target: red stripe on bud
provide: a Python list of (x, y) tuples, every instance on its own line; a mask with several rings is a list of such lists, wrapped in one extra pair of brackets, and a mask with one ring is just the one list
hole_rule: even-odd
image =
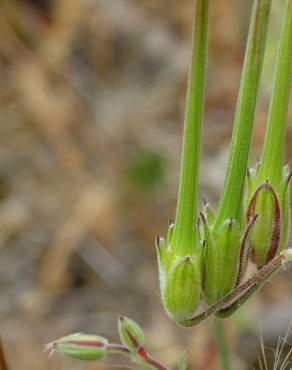
[[(280, 206), (279, 202), (278, 197), (273, 187), (272, 187), (267, 180), (266, 182), (260, 185), (255, 192), (249, 204), (247, 211), (247, 221), (250, 222), (255, 216), (255, 210), (260, 193), (264, 190), (268, 190), (272, 194), (274, 203), (273, 218), (273, 226), (271, 238), (269, 247), (268, 252), (266, 258), (265, 264), (269, 263), (273, 259), (277, 252), (279, 245), (281, 234), (281, 215)], [(252, 245), (253, 251), (252, 249), (251, 258), (254, 263), (255, 255), (254, 245)], [(261, 217), (261, 214), (258, 215)]]

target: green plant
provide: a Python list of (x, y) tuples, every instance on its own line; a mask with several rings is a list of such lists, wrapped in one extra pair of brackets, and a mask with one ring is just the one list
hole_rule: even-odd
[[(208, 1), (198, 0), (194, 36), (194, 43), (188, 90), (180, 183), (175, 224), (170, 226), (166, 240), (157, 237), (157, 245), (161, 292), (164, 306), (169, 316), (182, 326), (193, 326), (213, 314), (221, 318), (229, 316), (245, 301), (290, 258), (290, 250), (284, 250), (287, 241), (289, 225), (288, 203), (289, 197), (288, 185), (291, 177), (286, 166), (282, 173), (285, 134), (289, 94), (291, 85), (292, 51), (292, 0), (287, 0), (284, 23), (279, 45), (278, 56), (262, 161), (255, 175), (250, 172), (248, 178), (248, 193), (244, 197), (244, 186), (258, 89), (262, 68), (271, 0), (255, 0), (254, 4), (241, 80), (227, 170), (223, 189), (217, 211), (213, 215), (206, 203), (201, 214), (201, 224), (196, 227), (199, 156), (204, 90), (208, 20)], [(250, 256), (260, 269), (253, 277), (243, 282), (246, 269)], [(208, 308), (199, 314), (194, 313), (203, 300)]]
[[(198, 223), (198, 184), (201, 132), (203, 116), (205, 80), (207, 57), (209, 0), (197, 0), (191, 65), (189, 75), (179, 189), (175, 222), (169, 226), (166, 239), (157, 236), (156, 244), (162, 300), (168, 315), (181, 326), (192, 326), (212, 315), (222, 318), (230, 316), (234, 312), (284, 264), (292, 260), (292, 250), (285, 248), (288, 239), (289, 219), (288, 205), (289, 199), (289, 182), (291, 178), (287, 167), (283, 168), (284, 147), (288, 105), (292, 74), (292, 0), (287, 0), (283, 26), (279, 44), (277, 62), (262, 159), (256, 171), (249, 171), (247, 176), (248, 190), (245, 196), (244, 189), (258, 90), (263, 62), (271, 0), (255, 0), (254, 2), (240, 86), (225, 182), (216, 212), (212, 213), (208, 204), (204, 204)], [(145, 350), (143, 331), (134, 323), (129, 320), (119, 323), (122, 345), (111, 345), (104, 339), (96, 351), (96, 359), (114, 351), (127, 354), (135, 361), (151, 368), (164, 369), (163, 365), (152, 361)], [(68, 348), (68, 336), (53, 343), (49, 347), (64, 354), (72, 355), (72, 344), (76, 346), (81, 358), (91, 345), (76, 343), (79, 338), (75, 337)], [(252, 277), (244, 281), (245, 272), (249, 260), (257, 264), (259, 269)], [(199, 304), (205, 302), (206, 310), (196, 314)], [(221, 342), (226, 364), (228, 362), (226, 350)], [(216, 331), (219, 337), (220, 326), (216, 325)], [(185, 365), (183, 360), (178, 368), (183, 369)]]

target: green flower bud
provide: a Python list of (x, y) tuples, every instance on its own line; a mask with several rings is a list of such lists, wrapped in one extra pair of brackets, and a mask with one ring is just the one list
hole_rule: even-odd
[(69, 357), (81, 360), (88, 361), (96, 360), (104, 358), (107, 354), (107, 350), (108, 340), (100, 336), (92, 335), (88, 335), (79, 333), (63, 337), (47, 345), (45, 349), (51, 350), (53, 354), (53, 352), (57, 352)]
[(165, 243), (164, 239), (158, 238), (156, 243), (158, 258), (160, 285), (162, 300), (165, 309), (168, 314), (173, 320), (182, 325), (193, 316), (200, 302), (201, 296), (201, 260), (200, 256), (192, 256), (180, 257), (175, 255)]
[(119, 335), (122, 343), (128, 347), (130, 349), (136, 349), (144, 346), (145, 342), (144, 334), (143, 331), (138, 324), (137, 324), (132, 320), (128, 318), (124, 317), (120, 317), (118, 323)]
[(256, 215), (258, 215), (257, 221), (251, 231), (250, 238), (251, 248), (251, 261), (259, 267), (263, 266), (269, 262), (285, 248), (288, 239), (289, 225), (289, 214), (288, 210), (289, 202), (289, 183), (291, 176), (288, 172), (288, 168), (285, 166), (282, 179), (278, 184), (274, 185), (270, 184), (268, 180), (266, 182), (259, 184), (257, 172), (250, 172), (248, 180), (248, 191), (246, 212), (247, 222)]
[(162, 292), (165, 309), (172, 318), (179, 323), (182, 323), (192, 317), (197, 308), (200, 301), (201, 292), (200, 289), (201, 278), (199, 265), (190, 256), (185, 258), (177, 258), (167, 275), (164, 291)]
[(203, 259), (203, 289), (205, 302), (209, 305), (213, 304), (223, 297), (233, 289), (235, 288), (238, 277), (240, 260), (241, 240), (241, 230), (235, 219), (226, 220), (223, 224), (218, 227), (209, 224), (203, 215), (205, 245)]

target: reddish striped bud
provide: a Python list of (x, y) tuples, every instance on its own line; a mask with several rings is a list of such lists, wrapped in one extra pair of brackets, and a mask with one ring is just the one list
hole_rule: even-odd
[(108, 340), (100, 336), (92, 335), (88, 335), (79, 333), (63, 337), (57, 340), (46, 345), (46, 349), (51, 351), (51, 353), (57, 352), (69, 357), (81, 360), (88, 361), (97, 360), (103, 358), (107, 355), (107, 350)]
[(124, 317), (120, 317), (118, 325), (119, 333), (120, 338), (123, 344), (127, 346), (130, 349), (137, 349), (144, 346), (145, 342), (145, 340), (143, 331), (138, 324), (137, 324), (132, 320), (128, 318)]
[(246, 212), (247, 222), (257, 215), (257, 219), (250, 233), (251, 253), (251, 261), (259, 267), (261, 267), (268, 263), (285, 248), (288, 239), (289, 223), (289, 214), (288, 210), (289, 198), (289, 182), (291, 178), (285, 167), (284, 171), (282, 181), (276, 185), (272, 185), (268, 180), (258, 185), (257, 173), (250, 173), (248, 181), (248, 191)]

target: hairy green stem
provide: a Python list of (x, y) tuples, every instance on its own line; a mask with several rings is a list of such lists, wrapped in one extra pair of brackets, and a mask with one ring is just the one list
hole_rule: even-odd
[(197, 238), (197, 232), (194, 226), (197, 214), (198, 183), (201, 136), (201, 130), (203, 114), (207, 51), (208, 27), (208, 14), (209, 0), (197, 0), (194, 31), (193, 34), (193, 46), (192, 57), (189, 75), (187, 97), (184, 127), (184, 132), (179, 190), (178, 200), (173, 238), (170, 246), (175, 253), (182, 256), (194, 254)]
[(284, 150), (289, 98), (291, 89), (292, 71), (292, 0), (287, 0), (283, 25), (280, 38), (274, 79), (271, 99), (269, 109), (268, 120), (261, 163), (259, 171), (260, 181), (264, 181), (268, 178), (270, 182), (274, 185), (278, 183), (282, 177), (282, 170), (284, 158)]
[(216, 318), (214, 320), (214, 326), (216, 342), (217, 342), (218, 355), (221, 367), (221, 370), (231, 370), (230, 359), (229, 351), (225, 335), (223, 328), (222, 321)]
[(217, 225), (221, 224), (225, 219), (233, 217), (240, 222), (242, 214), (242, 199), (249, 151), (258, 89), (262, 67), (266, 40), (268, 20), (271, 6), (271, 0), (255, 0), (254, 4), (243, 69), (238, 98), (233, 132), (228, 164), (223, 191), (220, 199), (216, 221)]

